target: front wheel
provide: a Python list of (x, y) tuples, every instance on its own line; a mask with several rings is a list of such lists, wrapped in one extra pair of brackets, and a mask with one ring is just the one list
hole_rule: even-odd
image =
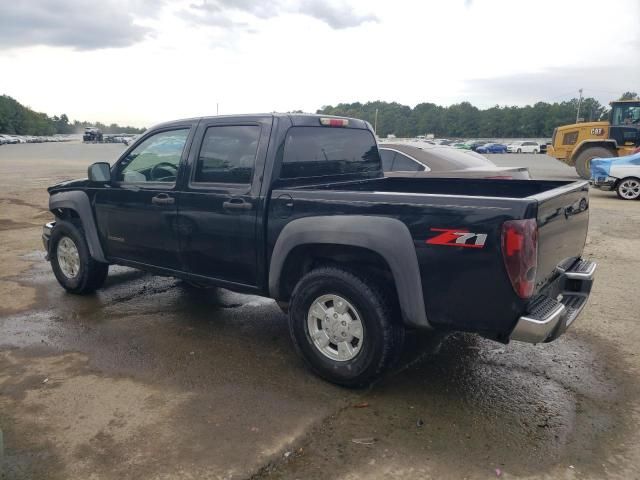
[(50, 260), (53, 272), (60, 285), (68, 291), (77, 294), (86, 294), (91, 293), (102, 286), (108, 274), (108, 264), (98, 262), (91, 257), (81, 224), (62, 220), (57, 222), (51, 233), (50, 248)]
[(575, 166), (577, 173), (584, 179), (589, 179), (591, 175), (590, 168), (592, 158), (610, 158), (614, 156), (614, 153), (609, 149), (602, 147), (589, 147), (584, 150), (576, 157)]
[(640, 198), (640, 179), (632, 177), (628, 177), (621, 180), (618, 184), (616, 188), (616, 192), (619, 198), (626, 200), (635, 200)]
[(349, 387), (366, 386), (379, 377), (399, 357), (404, 340), (404, 327), (397, 321), (395, 303), (385, 290), (377, 286), (375, 282), (355, 273), (335, 267), (321, 267), (310, 272), (299, 281), (294, 290), (289, 306), (289, 329), (296, 349), (311, 369), (321, 377), (333, 383)]
[(522, 149), (518, 148), (520, 149), (517, 149), (517, 152), (518, 154), (522, 153)]
[(534, 149), (533, 152), (534, 156), (535, 155), (539, 153), (537, 149)]

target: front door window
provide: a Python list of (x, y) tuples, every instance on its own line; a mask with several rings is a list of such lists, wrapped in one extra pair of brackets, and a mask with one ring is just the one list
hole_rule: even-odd
[(120, 162), (117, 177), (117, 182), (128, 183), (138, 183), (157, 182), (174, 184), (176, 180), (178, 168), (184, 147), (189, 133), (189, 129), (179, 129), (157, 133), (147, 138), (133, 150)]

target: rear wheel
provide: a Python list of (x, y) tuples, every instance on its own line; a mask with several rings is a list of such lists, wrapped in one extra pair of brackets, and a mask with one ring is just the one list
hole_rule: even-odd
[(53, 272), (60, 285), (71, 293), (80, 294), (92, 293), (103, 285), (108, 273), (108, 264), (96, 261), (91, 257), (81, 224), (63, 220), (57, 222), (51, 233), (50, 248), (50, 260)]
[(356, 387), (368, 385), (380, 376), (399, 356), (404, 340), (404, 327), (395, 321), (395, 302), (375, 282), (358, 274), (335, 267), (322, 267), (312, 271), (303, 277), (295, 287), (289, 306), (289, 328), (296, 349), (311, 369), (321, 377), (331, 382), (348, 387)]
[(533, 154), (538, 154), (538, 150), (536, 149), (534, 149), (533, 152)]
[(578, 174), (585, 179), (589, 179), (591, 175), (590, 170), (590, 163), (593, 158), (610, 158), (614, 156), (614, 153), (609, 149), (602, 147), (589, 147), (581, 152), (576, 158), (575, 163), (575, 167)]
[(619, 198), (626, 200), (635, 200), (640, 198), (640, 179), (632, 177), (628, 177), (621, 180), (618, 184), (616, 188), (616, 192)]

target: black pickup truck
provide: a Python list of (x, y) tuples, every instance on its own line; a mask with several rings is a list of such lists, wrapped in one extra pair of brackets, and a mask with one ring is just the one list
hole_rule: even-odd
[(294, 345), (311, 368), (325, 379), (346, 386), (364, 385), (376, 378), (400, 353), (407, 329), (474, 332), (497, 341), (549, 342), (562, 334), (584, 308), (592, 286), (595, 263), (581, 259), (588, 227), (589, 203), (587, 182), (424, 178), (384, 178), (375, 137), (369, 124), (357, 119), (307, 115), (270, 114), (189, 119), (162, 124), (147, 131), (111, 166), (106, 162), (90, 165), (87, 179), (67, 182), (49, 188), (49, 207), (57, 219), (44, 227), (43, 239), (55, 276), (66, 290), (79, 294), (93, 292), (103, 284), (110, 264), (120, 264), (207, 285), (274, 298), (289, 317), (289, 326)]

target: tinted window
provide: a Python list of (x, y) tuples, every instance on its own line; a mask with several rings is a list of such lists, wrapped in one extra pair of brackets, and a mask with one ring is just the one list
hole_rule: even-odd
[(119, 171), (117, 177), (118, 181), (129, 183), (154, 182), (175, 182), (179, 164), (189, 132), (188, 128), (157, 133), (147, 138), (126, 156), (119, 165)]
[(418, 164), (418, 163), (404, 155), (400, 154), (396, 154), (395, 161), (394, 159), (393, 167), (392, 171), (421, 171), (425, 169)]
[(391, 171), (391, 166), (392, 168), (393, 161), (395, 154), (395, 152), (385, 149), (380, 148), (379, 151), (382, 163), (383, 172), (384, 171)]
[(367, 130), (342, 128), (314, 127), (291, 127), (286, 138), (280, 178), (296, 178), (346, 174), (379, 171), (381, 167), (381, 159), (372, 133)]
[(251, 182), (260, 132), (260, 126), (216, 126), (207, 128), (199, 155), (193, 182), (224, 183), (232, 183), (247, 184)]

